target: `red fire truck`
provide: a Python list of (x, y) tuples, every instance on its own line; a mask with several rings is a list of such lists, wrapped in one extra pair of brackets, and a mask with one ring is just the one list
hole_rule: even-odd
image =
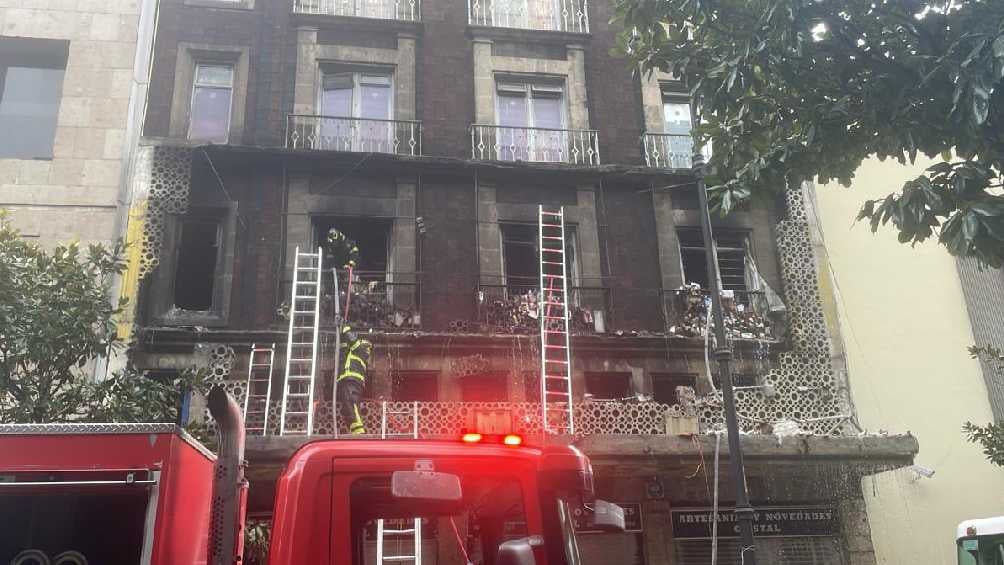
[[(570, 509), (584, 507), (594, 511), (594, 528), (623, 529), (623, 514), (618, 507), (592, 499), (592, 471), (587, 458), (572, 446), (526, 447), (517, 436), (496, 437), (468, 434), (456, 441), (342, 439), (309, 441), (294, 452), (277, 482), (268, 564), (382, 565), (388, 563), (439, 565), (573, 565), (579, 562)], [(246, 482), (243, 477), (243, 425), (236, 404), (219, 388), (210, 394), (210, 407), (221, 429), (218, 458), (171, 424), (73, 424), (0, 426), (0, 563), (16, 565), (180, 565), (241, 563)]]

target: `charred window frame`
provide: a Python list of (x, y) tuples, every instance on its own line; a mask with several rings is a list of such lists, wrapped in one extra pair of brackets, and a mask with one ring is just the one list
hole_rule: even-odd
[[(511, 291), (520, 292), (529, 287), (535, 289), (539, 286), (540, 265), (538, 228), (537, 224), (519, 223), (499, 223), (499, 229), (503, 279), (505, 284)], [(577, 252), (577, 226), (565, 224), (565, 239), (566, 281), (570, 289), (579, 285), (579, 270)]]
[[(722, 289), (743, 292), (748, 290), (746, 280), (746, 259), (750, 243), (749, 230), (722, 230), (715, 230), (715, 239), (718, 256), (718, 261), (722, 282)], [(697, 283), (704, 289), (710, 289), (707, 271), (707, 263), (701, 230), (697, 228), (683, 228), (676, 230), (680, 247), (681, 267), (685, 284)]]
[(438, 388), (439, 380), (439, 372), (432, 370), (402, 370), (392, 372), (392, 397), (394, 401), (409, 402), (434, 402), (439, 400)]
[(313, 228), (314, 246), (323, 245), (327, 238), (327, 234), (330, 229), (335, 228), (357, 243), (359, 250), (359, 261), (354, 270), (363, 273), (393, 273), (392, 233), (393, 219), (381, 217), (347, 216), (319, 216), (312, 219)]
[(652, 387), (652, 395), (655, 402), (667, 404), (678, 404), (680, 400), (676, 387), (684, 386), (696, 389), (697, 375), (690, 373), (651, 373)]
[(632, 383), (632, 376), (630, 372), (585, 372), (585, 391), (591, 400), (608, 401), (615, 401), (629, 398), (635, 395)]
[[(236, 237), (237, 211), (236, 202), (224, 206), (194, 207), (184, 214), (172, 216), (165, 226), (163, 256), (154, 276), (150, 290), (152, 317), (155, 323), (166, 325), (189, 325), (222, 326), (228, 324)], [(205, 249), (206, 244), (216, 243), (213, 251)], [(182, 288), (186, 281), (194, 283), (192, 288)]]

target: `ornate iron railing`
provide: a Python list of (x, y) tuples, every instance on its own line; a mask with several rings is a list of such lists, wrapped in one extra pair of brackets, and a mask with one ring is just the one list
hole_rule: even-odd
[(471, 126), (471, 137), (472, 159), (479, 160), (545, 162), (591, 165), (600, 165), (598, 134), (597, 130), (579, 130), (501, 126), (476, 124)]
[[(539, 282), (518, 282), (508, 281), (508, 284), (481, 284), (477, 290), (478, 320), (484, 330), (494, 333), (530, 334), (539, 331), (538, 302)], [(610, 318), (610, 293), (608, 288), (596, 286), (576, 286), (569, 289), (570, 330), (575, 334), (600, 333), (605, 331)]]
[[(541, 404), (534, 402), (450, 402), (363, 401), (360, 406), (360, 412), (368, 435), (382, 435), (384, 431), (387, 437), (410, 437), (416, 425), (419, 437), (455, 437), (465, 429), (477, 429), (486, 433), (517, 433), (531, 435), (540, 433)], [(669, 421), (689, 419), (697, 425), (694, 410), (680, 405), (651, 402), (586, 401), (573, 405), (577, 433), (585, 435), (617, 434), (656, 435), (671, 433)], [(334, 435), (333, 403), (329, 400), (315, 402), (314, 434)], [(269, 415), (269, 434), (278, 432), (279, 402), (273, 402)], [(345, 433), (346, 428), (339, 413), (338, 420), (340, 433)]]
[(304, 115), (290, 114), (287, 119), (286, 148), (336, 151), (385, 153), (418, 156), (422, 154), (421, 139), (421, 122), (412, 120), (387, 120), (315, 115)]
[(589, 32), (588, 0), (468, 0), (469, 23), (473, 25), (508, 28), (585, 33)]
[[(348, 321), (353, 327), (392, 330), (417, 329), (421, 327), (419, 276), (415, 273), (360, 271), (353, 271), (351, 284), (352, 294), (349, 304)], [(340, 299), (343, 309), (345, 305), (345, 291), (349, 285), (346, 271), (341, 271), (339, 279)], [(334, 309), (333, 295), (329, 294), (324, 302), (323, 313), (331, 315), (323, 319), (333, 319)], [(330, 292), (334, 288), (330, 286), (326, 289)]]
[(420, 21), (420, 0), (293, 0), (293, 12), (303, 14), (319, 14), (324, 15), (357, 17), (411, 21)]
[[(779, 339), (783, 334), (783, 310), (772, 311), (765, 292), (759, 291), (723, 291), (723, 303), (725, 314), (725, 325), (730, 337), (734, 339), (749, 339), (772, 340)], [(707, 316), (711, 299), (709, 291), (696, 288), (663, 291), (663, 300), (668, 334), (684, 337), (703, 337), (707, 326)]]
[(692, 167), (693, 141), (692, 136), (680, 134), (652, 133), (645, 133), (642, 138), (642, 142), (647, 166), (659, 168), (682, 169), (688, 169)]
[[(352, 296), (349, 303), (348, 323), (357, 328), (387, 330), (413, 330), (421, 327), (420, 284), (420, 274), (411, 272), (354, 271), (352, 278)], [(322, 276), (321, 327), (330, 328), (336, 323), (334, 287), (330, 270), (326, 266)], [(286, 301), (280, 305), (278, 313), (281, 318), (288, 320), (289, 297), (291, 280), (283, 280), (281, 292)], [(346, 303), (345, 292), (348, 286), (347, 271), (339, 270), (339, 300), (343, 313)]]

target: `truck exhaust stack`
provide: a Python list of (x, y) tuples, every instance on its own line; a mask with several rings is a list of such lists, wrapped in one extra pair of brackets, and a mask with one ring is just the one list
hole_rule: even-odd
[(243, 562), (243, 547), (247, 490), (248, 484), (244, 477), (244, 450), (245, 446), (244, 425), (241, 409), (223, 387), (215, 385), (208, 395), (208, 405), (210, 413), (217, 423), (219, 434), (218, 458), (215, 464), (209, 539), (209, 565), (233, 565)]

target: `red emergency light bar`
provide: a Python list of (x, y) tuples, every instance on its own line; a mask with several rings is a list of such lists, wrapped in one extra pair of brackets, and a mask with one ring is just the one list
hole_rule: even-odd
[(484, 434), (476, 432), (463, 432), (461, 438), (464, 443), (501, 443), (501, 444), (514, 447), (523, 445), (523, 437), (517, 434)]

